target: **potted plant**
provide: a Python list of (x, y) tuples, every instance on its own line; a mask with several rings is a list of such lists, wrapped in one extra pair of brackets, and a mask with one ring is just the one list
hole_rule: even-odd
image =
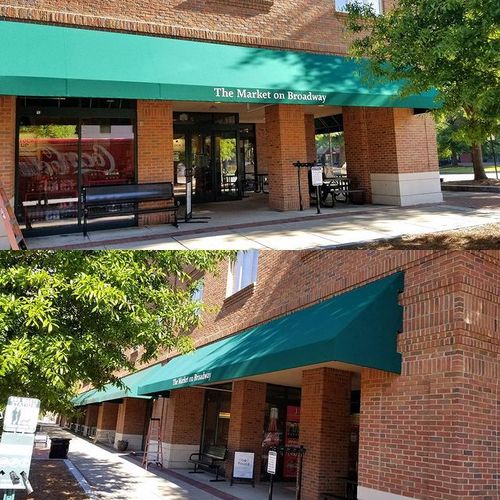
[(128, 446), (128, 441), (124, 440), (118, 440), (117, 443), (117, 447), (118, 451), (125, 452)]

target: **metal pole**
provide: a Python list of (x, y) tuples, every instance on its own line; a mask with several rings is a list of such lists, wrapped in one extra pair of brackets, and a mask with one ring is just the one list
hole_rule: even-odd
[(301, 165), (300, 161), (296, 161), (298, 162), (295, 165), (297, 166), (298, 178), (299, 199), (300, 211), (303, 211), (302, 197), (301, 194), (301, 175), (300, 173)]
[(269, 494), (268, 499), (271, 500), (272, 500), (273, 496), (273, 484), (274, 474), (270, 474)]
[(320, 195), (321, 189), (320, 191), (320, 186), (316, 186), (316, 190), (317, 192), (316, 196), (317, 200), (317, 214), (320, 214)]
[(297, 484), (296, 493), (296, 500), (301, 500), (302, 477), (303, 461), (303, 457), (305, 450), (301, 444), (300, 449), (299, 468)]

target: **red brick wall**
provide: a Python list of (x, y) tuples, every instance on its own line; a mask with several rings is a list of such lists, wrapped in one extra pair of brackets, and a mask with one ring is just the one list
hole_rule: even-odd
[(85, 425), (89, 427), (96, 427), (97, 425), (99, 410), (99, 406), (97, 405), (90, 405), (86, 407), (85, 421)]
[(202, 425), (204, 401), (204, 390), (197, 388), (185, 388), (171, 391), (167, 404), (162, 440), (167, 443), (196, 445), (200, 443)]
[(497, 443), (498, 410), (495, 405), (499, 395), (498, 381), (500, 376), (499, 355), (500, 350), (498, 325), (500, 272), (498, 262), (472, 253), (450, 253), (407, 271), (405, 291), (401, 300), (405, 310), (403, 333), (399, 337), (398, 349), (403, 355), (402, 375), (398, 376), (370, 370), (363, 370), (361, 391), (362, 397), (360, 431), (360, 485), (417, 498), (493, 498), (497, 487), (498, 456), (493, 443)]
[(315, 130), (315, 120), (314, 115), (310, 114), (306, 114), (304, 118), (305, 122), (306, 145), (307, 155), (307, 162), (314, 162), (316, 159), (316, 153)]
[(105, 0), (96, 0), (92, 2), (83, 2), (79, 0), (9, 0), (0, 3), (0, 17), (51, 23), (94, 27), (104, 29), (139, 32), (164, 36), (215, 41), (231, 43), (346, 54), (345, 37), (343, 30), (343, 15), (334, 13), (332, 0), (276, 0), (272, 1), (256, 0), (153, 0), (147, 3), (127, 0), (118, 3)]
[(142, 435), (144, 432), (145, 421), (149, 401), (144, 399), (130, 398), (125, 398), (123, 402), (119, 406), (117, 418), (116, 431), (118, 433), (136, 435)]
[(119, 404), (105, 402), (100, 404), (98, 412), (97, 428), (100, 430), (116, 430), (117, 419)]
[[(173, 181), (173, 115), (171, 102), (165, 101), (150, 101), (138, 100), (137, 104), (138, 182), (140, 183)], [(166, 222), (171, 217), (167, 214), (154, 214), (140, 215), (139, 224), (155, 224)], [(140, 205), (146, 207), (155, 205), (150, 203)]]
[(235, 451), (246, 451), (255, 453), (254, 472), (254, 477), (258, 482), (260, 479), (260, 473), (266, 397), (266, 384), (247, 380), (242, 380), (233, 382), (233, 390), (231, 400), (231, 413), (228, 437), (228, 446), (229, 454), (226, 466), (226, 476), (230, 476), (233, 467)]
[(345, 150), (348, 174), (358, 182), (359, 186), (367, 191), (369, 201), (371, 197), (371, 188), (370, 173), (408, 173), (438, 171), (438, 159), (435, 126), (432, 116), (428, 114), (414, 115), (412, 109), (402, 108), (383, 108), (343, 107)]
[(16, 97), (12, 96), (0, 96), (0, 181), (7, 194), (10, 199), (14, 197), (15, 169), (15, 136)]
[(414, 115), (412, 109), (398, 108), (393, 109), (395, 125), (395, 132), (397, 148), (398, 172), (414, 172), (437, 171), (439, 170), (436, 132), (434, 118), (429, 113)]
[[(266, 150), (269, 160), (269, 204), (272, 209), (281, 210), (297, 210), (299, 206), (299, 198), (297, 169), (292, 164), (298, 161), (303, 162), (307, 161), (308, 153), (306, 139), (304, 107), (295, 105), (273, 105), (266, 107), (266, 123), (267, 141)], [(301, 172), (301, 181), (302, 203), (306, 209), (309, 205), (308, 180), (307, 172), (304, 168)]]
[(301, 443), (306, 449), (303, 464), (303, 483), (306, 487), (303, 496), (304, 500), (319, 499), (321, 492), (332, 491), (339, 495), (343, 495), (346, 486), (336, 478), (347, 476), (350, 438), (350, 409), (351, 373), (344, 371), (328, 368), (317, 368), (303, 371), (301, 403), (300, 436)]

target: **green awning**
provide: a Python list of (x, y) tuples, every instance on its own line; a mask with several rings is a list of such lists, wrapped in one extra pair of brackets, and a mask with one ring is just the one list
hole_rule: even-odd
[(402, 308), (398, 303), (398, 294), (403, 290), (404, 276), (401, 272), (368, 284), (293, 313), (262, 324), (238, 334), (200, 348), (192, 353), (176, 357), (162, 367), (139, 387), (138, 394), (153, 394), (189, 386), (211, 384), (295, 368), (312, 366), (323, 363), (338, 362), (399, 373), (401, 369), (401, 356), (397, 351), (397, 333), (402, 329)]
[(126, 389), (119, 388), (113, 384), (108, 384), (101, 390), (94, 389), (78, 395), (72, 401), (75, 406), (84, 406), (84, 405), (100, 403), (107, 401), (111, 401), (129, 397), (145, 399), (149, 399), (149, 396), (139, 395), (138, 390), (139, 385), (146, 383), (151, 377), (155, 377), (157, 372), (161, 367), (161, 365), (156, 365), (126, 376), (121, 379), (126, 386)]
[(0, 94), (36, 96), (120, 98), (220, 102), (322, 104), (332, 105), (431, 108), (436, 107), (434, 92), (401, 99), (396, 96), (398, 84), (367, 85), (360, 77), (364, 65), (346, 57), (299, 52), (263, 49), (111, 32), (6, 21), (0, 21)]

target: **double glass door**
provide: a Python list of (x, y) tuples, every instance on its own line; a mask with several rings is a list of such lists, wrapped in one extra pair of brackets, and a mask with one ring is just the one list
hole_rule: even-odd
[(186, 168), (193, 168), (193, 202), (199, 202), (233, 200), (241, 198), (242, 189), (241, 178), (241, 169), (239, 165), (238, 130), (226, 130), (224, 131), (175, 131), (174, 136), (174, 172), (177, 196), (182, 196), (185, 192)]

